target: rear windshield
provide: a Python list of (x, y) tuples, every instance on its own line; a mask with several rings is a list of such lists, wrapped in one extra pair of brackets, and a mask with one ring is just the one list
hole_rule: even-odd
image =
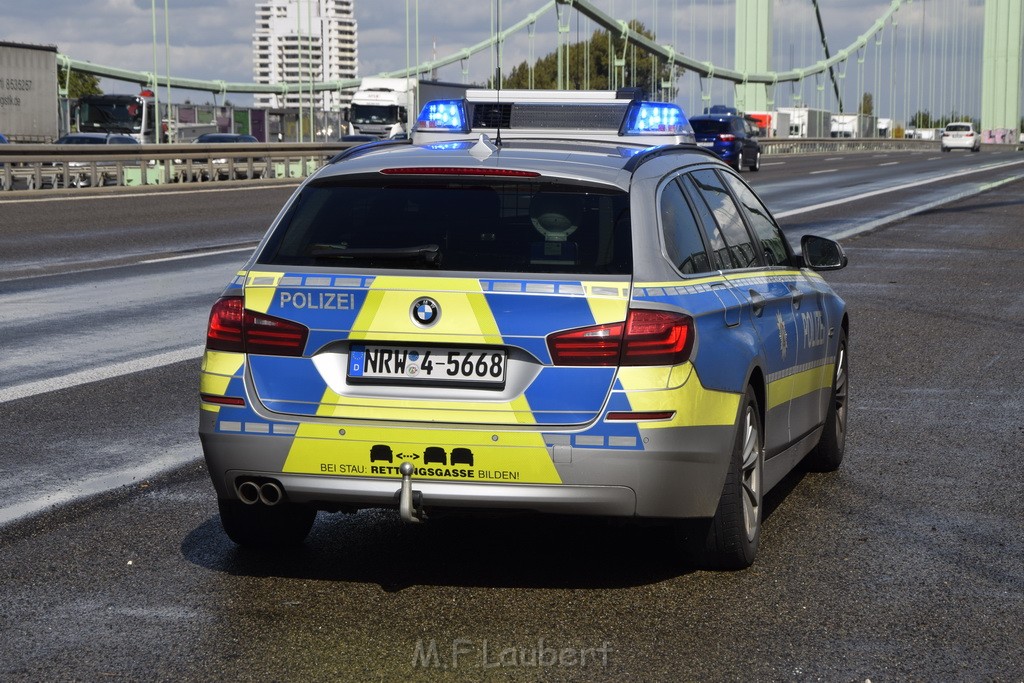
[(971, 125), (967, 124), (949, 124), (946, 129), (947, 131), (956, 132), (966, 132), (971, 130)]
[(730, 125), (728, 121), (709, 120), (692, 120), (691, 118), (690, 123), (696, 134), (712, 134), (727, 133), (730, 129)]
[(620, 191), (548, 183), (496, 180), (439, 180), (424, 183), (399, 179), (341, 183), (326, 181), (307, 186), (289, 210), (257, 261), (263, 265), (337, 267), (368, 269), (416, 269), (470, 271), (628, 274), (631, 270), (628, 194)]

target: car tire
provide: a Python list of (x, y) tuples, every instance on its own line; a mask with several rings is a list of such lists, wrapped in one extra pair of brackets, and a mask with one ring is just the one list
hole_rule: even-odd
[(941, 146), (941, 150), (943, 153), (947, 153), (950, 152), (950, 148), (943, 146), (942, 148)]
[(849, 363), (848, 358), (846, 335), (844, 331), (840, 337), (834, 368), (833, 379), (829, 405), (822, 434), (818, 444), (808, 454), (806, 461), (811, 471), (826, 472), (837, 470), (843, 459), (847, 432)]
[(976, 152), (974, 153), (980, 152), (980, 147), (981, 146), (972, 148), (972, 152)]
[(762, 424), (757, 399), (749, 386), (742, 401), (729, 469), (715, 515), (712, 519), (695, 525), (696, 532), (691, 535), (691, 556), (697, 565), (709, 569), (745, 569), (753, 563), (759, 547), (763, 502), (763, 474), (764, 456)]
[(760, 164), (761, 152), (757, 151), (755, 155), (753, 163), (748, 166), (748, 169), (753, 172), (756, 172), (760, 170)]
[(249, 548), (276, 548), (300, 545), (306, 538), (315, 520), (316, 510), (310, 507), (283, 502), (273, 506), (259, 504), (248, 505), (238, 500), (219, 499), (218, 503), (222, 525), (229, 538), (238, 545)]

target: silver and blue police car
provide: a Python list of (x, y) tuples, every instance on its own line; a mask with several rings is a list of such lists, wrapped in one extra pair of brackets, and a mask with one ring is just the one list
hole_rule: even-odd
[(443, 511), (508, 510), (664, 520), (704, 567), (739, 568), (752, 564), (758, 548), (764, 495), (803, 459), (819, 470), (835, 470), (843, 456), (847, 417), (848, 317), (844, 304), (818, 273), (847, 264), (838, 243), (806, 235), (797, 254), (759, 198), (729, 167), (694, 144), (693, 132), (679, 107), (596, 92), (481, 91), (424, 106), (411, 141), (373, 143), (345, 151), (301, 184), (212, 309), (201, 375), (200, 435), (226, 534), (241, 545), (270, 546), (302, 542), (319, 511), (338, 512), (389, 506), (410, 523)]

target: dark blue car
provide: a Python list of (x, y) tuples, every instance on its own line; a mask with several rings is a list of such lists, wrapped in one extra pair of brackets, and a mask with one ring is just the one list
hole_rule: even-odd
[(744, 167), (752, 171), (759, 171), (761, 150), (757, 139), (758, 129), (754, 122), (738, 115), (718, 114), (708, 114), (690, 118), (690, 123), (694, 131), (697, 144), (711, 150), (737, 171)]

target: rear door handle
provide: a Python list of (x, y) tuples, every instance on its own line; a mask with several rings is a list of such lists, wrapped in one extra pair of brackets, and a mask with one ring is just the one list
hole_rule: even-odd
[(794, 308), (799, 308), (801, 304), (804, 297), (804, 292), (794, 285), (789, 285), (790, 290)]
[(760, 317), (766, 305), (766, 299), (755, 290), (749, 290), (751, 304), (754, 315)]

